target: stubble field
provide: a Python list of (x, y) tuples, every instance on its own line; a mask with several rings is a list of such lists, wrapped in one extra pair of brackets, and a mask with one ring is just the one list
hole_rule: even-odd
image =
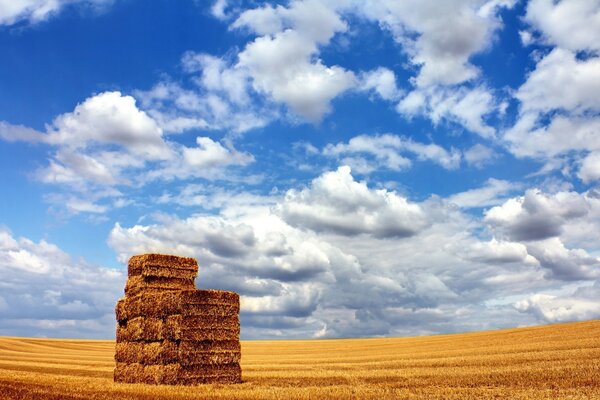
[(285, 341), (242, 341), (243, 384), (237, 385), (209, 385), (193, 387), (161, 387), (136, 384), (116, 384), (112, 381), (114, 346), (112, 341), (19, 338), (0, 337), (0, 398), (7, 399), (291, 399), (357, 398), (442, 399), (600, 399), (600, 321), (583, 322), (487, 332), (407, 338)]

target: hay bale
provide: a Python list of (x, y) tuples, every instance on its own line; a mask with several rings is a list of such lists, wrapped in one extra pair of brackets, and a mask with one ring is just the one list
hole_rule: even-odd
[(128, 278), (125, 288), (125, 292), (126, 296), (133, 296), (139, 293), (145, 292), (177, 291), (195, 289), (194, 279), (165, 278), (153, 277), (145, 277), (141, 276), (132, 276)]
[(165, 341), (146, 343), (143, 345), (141, 358), (144, 365), (163, 365), (177, 363), (179, 356), (177, 343), (172, 341), (164, 340)]
[(116, 343), (115, 350), (115, 361), (118, 363), (142, 363), (143, 359), (143, 348), (144, 344), (139, 342), (122, 342)]
[(122, 298), (118, 300), (116, 304), (115, 309), (116, 318), (118, 322), (124, 321), (128, 319), (128, 315), (127, 313), (128, 309), (127, 304), (127, 300), (126, 298)]
[(239, 364), (233, 363), (234, 364), (218, 365), (198, 365), (186, 367), (182, 366), (180, 367), (178, 375), (178, 382), (186, 384), (213, 383), (241, 383), (241, 368)]
[(115, 309), (117, 323), (114, 378), (116, 382), (165, 384), (241, 383), (241, 369), (239, 363), (241, 358), (239, 313), (240, 309), (239, 295), (232, 292), (213, 290), (196, 290), (194, 281), (198, 268), (195, 259), (157, 254), (146, 254), (130, 258), (128, 269), (129, 276), (125, 289), (125, 297), (117, 302)]
[(164, 339), (163, 332), (164, 332), (163, 319), (138, 317), (126, 321), (126, 323), (117, 327), (116, 339), (117, 343), (124, 342), (149, 341), (155, 342), (156, 341), (160, 341)]
[(114, 372), (114, 382), (133, 383), (139, 383), (143, 375), (144, 371), (144, 366), (139, 363), (127, 363), (117, 362)]
[(131, 257), (128, 264), (128, 275), (131, 276), (141, 275), (149, 277), (153, 276), (176, 277), (184, 278), (184, 276), (191, 276), (192, 279), (196, 277), (198, 270), (198, 266), (196, 260), (192, 258), (158, 254), (145, 254)]
[(187, 352), (179, 351), (178, 359), (180, 364), (183, 366), (210, 365), (218, 365), (239, 363), (241, 359), (241, 355), (239, 351), (217, 351), (212, 350), (208, 351), (195, 351)]
[(177, 384), (178, 375), (180, 368), (179, 364), (173, 363), (174, 364), (162, 365), (148, 365), (144, 366), (143, 371), (141, 378), (141, 382), (148, 384), (170, 384), (172, 385)]
[(186, 338), (179, 343), (179, 352), (190, 352), (213, 351), (241, 351), (240, 341), (236, 340), (215, 340), (193, 341), (186, 340)]
[(191, 318), (180, 315), (176, 315), (165, 318), (163, 326), (163, 337), (173, 340), (206, 341), (227, 340), (239, 340), (240, 328), (238, 318), (233, 318), (223, 321), (217, 319), (206, 322), (201, 319), (199, 321)]

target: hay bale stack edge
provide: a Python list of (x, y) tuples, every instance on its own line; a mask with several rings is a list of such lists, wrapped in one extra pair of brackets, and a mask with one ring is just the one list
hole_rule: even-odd
[(194, 280), (199, 269), (196, 260), (192, 258), (158, 254), (145, 254), (131, 257), (128, 264), (128, 280), (125, 287), (125, 297), (118, 300), (115, 309), (117, 323), (114, 382), (180, 385), (190, 385), (210, 383), (241, 383), (240, 361), (241, 357), (239, 312), (240, 308), (239, 295), (233, 292), (195, 289)]

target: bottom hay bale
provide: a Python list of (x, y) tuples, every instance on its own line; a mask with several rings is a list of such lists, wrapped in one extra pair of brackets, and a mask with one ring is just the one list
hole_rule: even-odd
[(178, 364), (158, 365), (145, 366), (140, 363), (117, 363), (114, 372), (114, 382), (131, 383), (160, 384), (168, 384), (172, 385), (177, 384), (180, 367)]
[(190, 367), (183, 367), (177, 364), (157, 365), (145, 366), (139, 363), (117, 363), (114, 372), (114, 382), (129, 383), (160, 384), (173, 385), (189, 385), (219, 383), (241, 383), (241, 369), (239, 364), (232, 364), (216, 366), (210, 366), (202, 365)]
[(241, 383), (241, 368), (238, 362), (233, 364), (213, 365), (199, 365), (188, 367), (180, 367), (178, 375), (178, 383), (190, 385), (191, 384), (214, 383)]

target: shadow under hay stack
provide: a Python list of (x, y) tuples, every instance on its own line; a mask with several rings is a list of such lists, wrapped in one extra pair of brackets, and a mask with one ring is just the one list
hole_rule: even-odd
[(132, 383), (164, 384), (241, 383), (240, 357), (241, 353), (239, 338), (240, 329), (239, 316), (239, 295), (233, 292), (195, 289), (194, 282), (198, 269), (196, 259), (160, 254), (146, 254), (132, 257), (129, 261), (127, 283), (125, 287), (125, 297), (118, 301), (116, 307), (117, 322), (114, 381)]

